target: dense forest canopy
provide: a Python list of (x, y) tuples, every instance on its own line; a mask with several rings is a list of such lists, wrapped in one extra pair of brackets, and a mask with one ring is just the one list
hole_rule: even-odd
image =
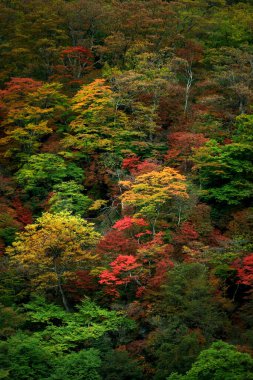
[(0, 0), (0, 286), (0, 379), (35, 380), (253, 380), (253, 250), (252, 232), (253, 225), (253, 1), (211, 0)]

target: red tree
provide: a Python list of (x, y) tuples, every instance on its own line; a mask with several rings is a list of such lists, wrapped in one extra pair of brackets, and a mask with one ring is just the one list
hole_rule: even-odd
[(103, 237), (100, 241), (97, 246), (97, 253), (101, 256), (101, 260), (107, 262), (115, 259), (119, 255), (130, 255), (135, 253), (137, 249), (138, 245), (137, 241), (135, 239), (126, 237), (122, 231), (112, 230)]
[(99, 283), (105, 285), (106, 285), (105, 292), (115, 297), (115, 298), (120, 297), (120, 293), (118, 287), (122, 285), (126, 285), (133, 281), (137, 281), (137, 276), (131, 273), (137, 268), (141, 266), (140, 265), (135, 257), (131, 255), (119, 255), (110, 265), (111, 269), (102, 271), (99, 277), (100, 277)]
[(82, 79), (85, 75), (88, 72), (92, 69), (93, 61), (93, 56), (92, 52), (88, 49), (82, 46), (77, 46), (73, 47), (68, 47), (61, 51), (61, 56), (62, 64), (55, 66), (55, 73), (54, 78), (68, 84), (68, 85), (75, 84), (79, 85), (82, 84)]
[(237, 270), (237, 273), (238, 279), (237, 283), (253, 287), (253, 253), (252, 253), (241, 259), (243, 260), (238, 259), (233, 265)]

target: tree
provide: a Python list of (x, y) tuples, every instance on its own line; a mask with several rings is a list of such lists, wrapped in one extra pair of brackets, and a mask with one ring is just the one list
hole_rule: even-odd
[[(163, 288), (164, 288), (163, 298), (158, 307), (160, 311), (160, 315), (168, 320), (174, 316), (178, 318), (190, 328), (200, 328), (208, 339), (214, 336), (222, 327), (225, 322), (225, 317), (219, 310), (213, 299), (212, 290), (208, 281), (208, 276), (207, 269), (203, 264), (197, 263), (184, 263), (173, 266), (175, 267), (168, 273), (167, 281)], [(224, 321), (220, 318), (224, 317)]]
[(131, 131), (128, 126), (128, 119), (125, 113), (118, 109), (113, 99), (112, 91), (106, 83), (104, 79), (96, 79), (95, 81), (82, 87), (77, 93), (73, 99), (73, 104), (72, 108), (75, 114), (75, 118), (70, 124), (70, 129), (63, 140), (62, 144), (64, 148), (71, 148), (79, 152), (80, 155), (88, 158), (92, 154), (102, 152), (115, 151), (119, 154), (121, 149), (126, 148), (131, 136)]
[(165, 157), (166, 161), (171, 162), (182, 168), (185, 173), (192, 167), (192, 163), (191, 156), (193, 152), (193, 149), (197, 149), (203, 145), (207, 142), (207, 140), (202, 133), (180, 132), (175, 132), (168, 135), (169, 149), (167, 154)]
[[(2, 91), (3, 102), (7, 108), (6, 115), (2, 123), (4, 135), (0, 140), (0, 145), (3, 145), (5, 150), (5, 157), (10, 157), (24, 161), (33, 154), (38, 151), (42, 143), (42, 139), (53, 133), (55, 126), (61, 117), (66, 111), (68, 107), (68, 102), (66, 96), (60, 93), (61, 85), (55, 83), (40, 85), (36, 82), (27, 79), (26, 81), (10, 81), (7, 89)], [(23, 99), (20, 101), (16, 100)]]
[(238, 259), (233, 263), (232, 267), (237, 269), (237, 275), (238, 279), (237, 283), (252, 287), (253, 285), (253, 254), (251, 253), (243, 258), (242, 260)]
[(91, 70), (93, 61), (93, 56), (92, 52), (88, 49), (82, 46), (76, 46), (72, 47), (70, 46), (63, 49), (61, 53), (61, 64), (57, 64), (55, 67), (55, 73), (53, 77), (68, 85), (66, 87), (68, 88), (74, 85), (78, 85), (82, 84), (84, 75)]
[(181, 198), (185, 199), (188, 197), (186, 189), (186, 178), (176, 170), (169, 167), (165, 167), (159, 171), (152, 171), (148, 173), (139, 175), (132, 181), (121, 181), (120, 185), (127, 189), (121, 196), (122, 203), (127, 205), (134, 206), (137, 212), (136, 216), (140, 215), (146, 217), (151, 223), (153, 231), (154, 233), (157, 219), (162, 209), (174, 198)]
[(253, 115), (252, 115), (243, 114), (237, 117), (236, 116), (235, 125), (235, 129), (233, 135), (233, 141), (237, 143), (244, 143), (248, 144), (252, 143), (253, 139)]
[(82, 350), (78, 352), (73, 352), (63, 356), (59, 357), (56, 361), (54, 370), (51, 376), (46, 379), (51, 380), (61, 380), (64, 378), (68, 378), (74, 380), (84, 380), (82, 379), (91, 380), (103, 380), (99, 374), (99, 369), (101, 365), (101, 361), (98, 350), (92, 348), (87, 350)]
[(249, 354), (238, 352), (234, 346), (221, 341), (217, 341), (212, 344), (210, 348), (201, 352), (196, 362), (193, 364), (191, 369), (184, 375), (172, 374), (167, 380), (197, 380), (201, 379), (210, 380), (218, 380), (222, 379), (227, 380), (252, 380), (253, 364), (253, 360)]
[(109, 350), (103, 357), (102, 365), (100, 370), (103, 380), (129, 380), (127, 379), (135, 380), (139, 380), (143, 379), (143, 372), (138, 362), (130, 358), (127, 352), (128, 351)]
[(100, 255), (102, 261), (108, 263), (115, 259), (119, 255), (132, 255), (136, 252), (138, 244), (137, 240), (131, 237), (127, 237), (123, 231), (112, 230), (102, 237), (96, 248), (96, 252)]
[(155, 371), (154, 380), (164, 380), (171, 372), (177, 371), (183, 373), (190, 369), (192, 364), (203, 348), (205, 344), (205, 339), (202, 333), (199, 329), (189, 329), (184, 323), (180, 323), (176, 318), (169, 323), (169, 324), (150, 335), (149, 348), (154, 357)]
[(117, 298), (120, 294), (117, 288), (123, 285), (126, 287), (130, 282), (136, 282), (137, 278), (133, 273), (140, 265), (137, 260), (133, 255), (119, 255), (114, 261), (110, 263), (111, 269), (109, 270), (103, 270), (100, 275), (99, 283), (105, 285), (106, 285), (106, 293), (111, 295)]
[(73, 163), (68, 163), (61, 157), (57, 155), (49, 153), (41, 153), (36, 155), (32, 155), (16, 174), (16, 178), (18, 183), (27, 194), (31, 194), (39, 197), (40, 199), (47, 195), (48, 191), (52, 190), (53, 186), (60, 183), (64, 180), (72, 179), (77, 182), (81, 182), (83, 178), (83, 170)]
[(199, 148), (195, 153), (194, 157), (195, 169), (198, 174), (198, 179), (202, 189), (201, 194), (202, 198), (208, 200), (231, 205), (238, 205), (252, 198), (253, 185), (252, 182), (253, 166), (252, 162), (253, 150), (252, 144), (246, 143), (233, 143), (221, 146), (216, 141), (212, 140), (204, 146)]
[(41, 379), (47, 379), (49, 374), (53, 368), (53, 357), (50, 351), (45, 347), (40, 344), (40, 340), (36, 337), (25, 334), (21, 332), (11, 337), (6, 341), (0, 341), (0, 355), (1, 367), (0, 378), (8, 380), (14, 379), (27, 380), (27, 379), (31, 380), (36, 378)]
[(18, 234), (15, 242), (7, 250), (13, 264), (19, 264), (23, 270), (27, 272), (35, 285), (41, 289), (48, 289), (56, 287), (60, 292), (65, 309), (69, 310), (68, 304), (64, 292), (63, 285), (67, 278), (72, 276), (76, 269), (89, 268), (95, 257), (91, 250), (98, 240), (100, 235), (94, 230), (93, 225), (88, 223), (77, 216), (73, 216), (67, 212), (63, 212), (56, 214), (44, 213), (36, 222), (25, 227), (24, 231)]
[(71, 350), (75, 352), (93, 346), (98, 346), (99, 340), (111, 334), (118, 334), (119, 341), (122, 338), (122, 343), (128, 340), (127, 335), (136, 328), (135, 322), (127, 317), (124, 313), (106, 309), (99, 306), (87, 298), (80, 303), (73, 312), (69, 313), (57, 305), (49, 302), (42, 297), (37, 297), (25, 305), (26, 315), (26, 319), (34, 332), (34, 336), (39, 338), (42, 346), (46, 345), (51, 352), (57, 355), (62, 355), (71, 352)]
[(73, 213), (73, 214), (82, 216), (86, 214), (89, 208), (93, 202), (90, 198), (82, 193), (84, 187), (74, 181), (67, 181), (69, 182), (64, 182), (57, 184), (53, 187), (53, 192), (47, 204), (51, 205), (49, 209), (51, 213), (56, 213), (65, 210)]
[(213, 296), (213, 291), (208, 280), (208, 274), (207, 269), (203, 264), (197, 263), (183, 263), (177, 264), (167, 272), (167, 279), (164, 283), (159, 296), (149, 317), (151, 321), (157, 329), (151, 336), (149, 348), (155, 359), (155, 366), (157, 370), (155, 379), (160, 380), (164, 379), (173, 371), (177, 371), (181, 373), (189, 369), (191, 365), (201, 350), (205, 345), (223, 332), (228, 321), (217, 305)]

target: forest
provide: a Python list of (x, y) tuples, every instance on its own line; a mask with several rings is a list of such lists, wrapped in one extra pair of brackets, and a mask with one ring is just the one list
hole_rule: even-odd
[(0, 0), (0, 337), (0, 379), (11, 380), (253, 380), (253, 9), (253, 1), (205, 0)]

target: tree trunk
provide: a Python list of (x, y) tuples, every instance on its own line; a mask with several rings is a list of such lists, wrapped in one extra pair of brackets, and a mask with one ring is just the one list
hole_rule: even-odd
[(62, 300), (64, 306), (66, 311), (69, 312), (70, 312), (70, 310), (67, 299), (63, 290), (61, 283), (58, 280), (58, 286), (61, 294)]
[(62, 301), (66, 311), (69, 312), (71, 311), (66, 297), (64, 291), (62, 287), (61, 278), (57, 269), (56, 259), (54, 259), (54, 268), (57, 278), (58, 286), (62, 299)]

